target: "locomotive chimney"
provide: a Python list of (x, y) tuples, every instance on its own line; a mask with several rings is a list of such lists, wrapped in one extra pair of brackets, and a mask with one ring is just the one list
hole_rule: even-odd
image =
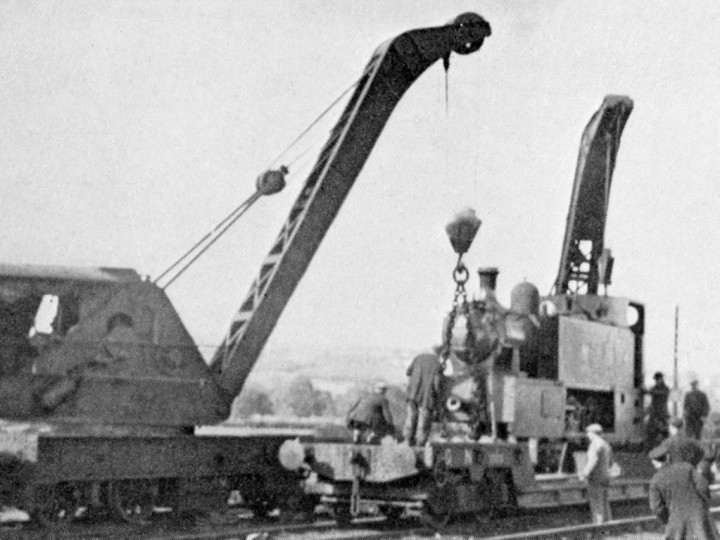
[(495, 293), (497, 278), (499, 271), (496, 267), (487, 267), (485, 268), (479, 268), (478, 273), (480, 281), (480, 291), (479, 300), (483, 301), (487, 301), (491, 300), (496, 301)]

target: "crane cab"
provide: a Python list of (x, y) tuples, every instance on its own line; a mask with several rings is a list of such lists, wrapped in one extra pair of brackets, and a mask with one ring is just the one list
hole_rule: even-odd
[(0, 265), (0, 417), (15, 419), (48, 419), (97, 424), (139, 424), (159, 426), (187, 426), (215, 422), (224, 414), (223, 405), (215, 396), (206, 364), (165, 293), (131, 269), (62, 267), (22, 265)]

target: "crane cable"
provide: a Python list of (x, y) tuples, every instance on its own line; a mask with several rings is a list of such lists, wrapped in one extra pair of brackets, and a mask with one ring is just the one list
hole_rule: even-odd
[[(190, 258), (182, 267), (169, 277), (167, 282), (160, 287), (164, 290), (175, 281), (222, 236), (233, 226), (265, 192), (258, 186), (257, 190), (249, 197), (234, 209), (159, 275), (152, 283), (157, 284), (183, 262)], [(314, 126), (324, 117), (365, 77), (369, 70), (367, 70), (350, 85), (321, 113), (274, 159), (270, 163), (268, 170), (303, 139)], [(291, 165), (296, 162), (311, 149), (312, 145), (309, 145), (287, 164)], [(338, 138), (339, 134), (335, 134), (326, 144), (331, 144)], [(287, 167), (281, 167), (283, 169), (287, 172)]]
[(350, 85), (304, 130), (274, 159), (270, 163), (270, 167), (275, 164), (294, 146), (325, 116), (327, 115), (349, 91), (356, 87), (359, 82), (363, 79), (369, 70), (365, 70), (363, 74)]
[[(199, 249), (199, 251), (162, 286), (163, 291), (178, 278), (228, 230), (252, 205), (263, 194), (259, 189), (237, 207), (210, 231), (198, 241), (171, 265), (154, 280), (155, 285), (168, 274), (184, 260), (188, 258), (192, 253)], [(200, 249), (201, 244), (205, 245)]]

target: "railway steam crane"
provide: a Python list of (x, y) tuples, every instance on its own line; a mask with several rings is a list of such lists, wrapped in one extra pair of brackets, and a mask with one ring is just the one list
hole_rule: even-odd
[[(425, 70), (441, 59), (447, 68), (450, 53), (467, 54), (478, 51), (491, 28), (481, 16), (467, 12), (445, 25), (408, 31), (381, 45), (374, 53), (291, 210), (250, 291), (233, 320), (226, 338), (208, 367), (163, 289), (129, 269), (0, 265), (0, 416), (4, 421), (0, 429), (0, 505), (15, 505), (48, 521), (74, 515), (80, 507), (108, 507), (125, 520), (142, 520), (157, 506), (168, 506), (181, 512), (225, 508), (230, 490), (239, 490), (256, 512), (262, 513), (287, 499), (295, 479), (277, 464), (277, 449), (287, 436), (252, 433), (245, 436), (200, 436), (193, 427), (221, 422), (229, 416), (233, 399), (237, 396), (282, 311), (333, 220), (400, 98)], [(276, 190), (283, 182), (284, 170), (261, 174), (257, 195)]]
[(597, 294), (599, 283), (609, 284), (612, 267), (610, 252), (604, 250), (604, 237), (611, 183), (621, 136), (625, 125), (633, 108), (633, 101), (625, 96), (610, 95), (605, 97), (601, 107), (592, 117), (585, 130), (582, 138), (573, 187), (558, 275), (554, 287), (556, 294), (580, 293)]

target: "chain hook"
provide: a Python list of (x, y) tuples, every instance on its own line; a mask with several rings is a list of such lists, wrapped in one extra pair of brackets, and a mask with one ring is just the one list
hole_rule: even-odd
[(460, 255), (453, 271), (452, 277), (456, 284), (455, 298), (452, 306), (457, 307), (459, 304), (458, 300), (462, 297), (462, 303), (463, 305), (467, 303), (465, 284), (469, 278), (469, 272), (462, 260), (462, 255)]
[(453, 271), (453, 278), (458, 286), (458, 288), (462, 288), (464, 291), (464, 284), (468, 281), (469, 277), (469, 272), (466, 266), (460, 262)]

